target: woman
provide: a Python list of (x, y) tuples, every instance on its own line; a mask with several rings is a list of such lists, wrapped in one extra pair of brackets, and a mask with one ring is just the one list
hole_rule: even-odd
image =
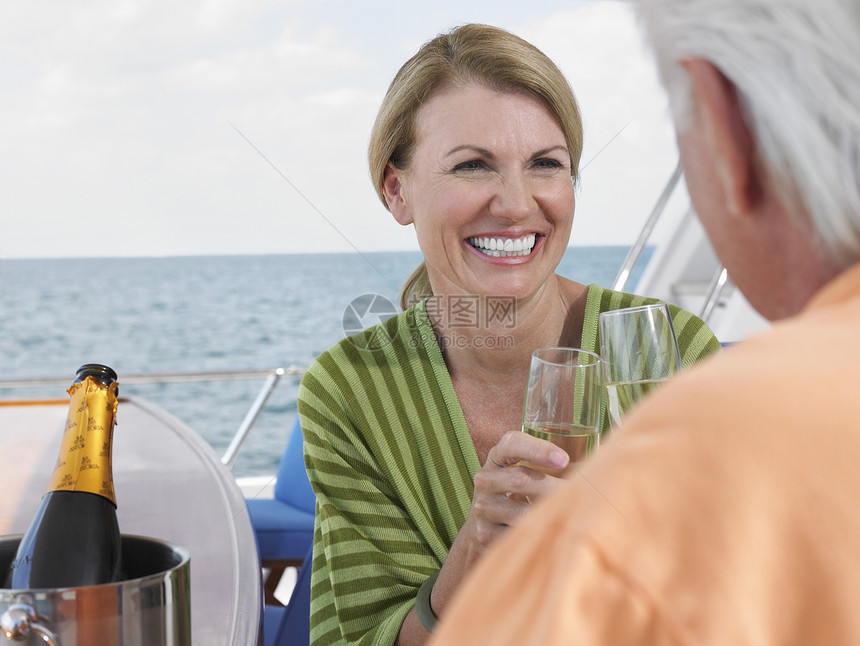
[[(501, 29), (469, 24), (429, 42), (399, 70), (384, 100), (371, 136), (369, 162), (378, 193), (399, 224), (414, 226), (425, 262), (405, 291), (417, 304), (384, 324), (339, 344), (320, 356), (303, 380), (299, 398), (308, 473), (318, 499), (312, 584), (311, 639), (314, 644), (421, 644), (467, 570), (506, 528), (521, 521), (531, 508), (526, 504), (552, 493), (563, 481), (517, 464), (523, 460), (548, 468), (565, 467), (569, 458), (561, 449), (519, 431), (530, 354), (537, 347), (559, 345), (596, 349), (598, 311), (643, 303), (646, 299), (581, 285), (554, 274), (568, 244), (574, 211), (574, 189), (582, 143), (581, 121), (574, 96), (559, 69), (535, 47)], [(675, 307), (674, 316), (685, 364), (718, 350), (719, 345), (701, 321)]]

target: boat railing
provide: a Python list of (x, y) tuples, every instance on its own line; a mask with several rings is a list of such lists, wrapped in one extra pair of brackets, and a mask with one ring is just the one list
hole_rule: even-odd
[[(617, 291), (624, 291), (633, 269), (638, 261), (650, 238), (658, 222), (665, 211), (668, 203), (678, 186), (683, 175), (680, 159), (660, 195), (636, 240), (631, 247), (620, 268), (612, 288)], [(708, 323), (725, 290), (729, 285), (727, 270), (719, 263), (708, 286), (700, 309), (698, 313), (700, 319)]]
[(719, 264), (708, 287), (704, 301), (699, 316), (703, 321), (708, 322), (723, 293), (728, 283), (728, 277), (727, 270)]
[[(292, 366), (260, 369), (157, 372), (123, 373), (122, 378), (123, 384), (168, 383), (184, 382), (265, 379), (264, 383), (241, 422), (229, 445), (220, 459), (228, 469), (232, 469), (252, 429), (282, 377), (292, 377), (304, 375), (306, 367)], [(68, 386), (68, 375), (60, 376), (43, 375), (0, 378), (0, 389), (51, 387)]]
[(682, 176), (682, 168), (679, 161), (645, 223), (639, 235), (624, 260), (613, 284), (613, 291), (624, 291), (629, 278), (657, 223), (662, 215)]

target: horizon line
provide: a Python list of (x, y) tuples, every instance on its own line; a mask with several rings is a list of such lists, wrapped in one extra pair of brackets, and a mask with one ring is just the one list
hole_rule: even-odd
[[(292, 251), (230, 252), (177, 253), (173, 254), (115, 254), (68, 256), (51, 255), (41, 256), (20, 256), (6, 257), (0, 254), (0, 261), (69, 260), (84, 260), (159, 259), (239, 257), (291, 256), (296, 255), (350, 255), (373, 254), (410, 253), (421, 254), (420, 249), (383, 249), (371, 251), (337, 250), (321, 251)], [(577, 244), (569, 245), (566, 249), (587, 248), (630, 248), (631, 244)]]

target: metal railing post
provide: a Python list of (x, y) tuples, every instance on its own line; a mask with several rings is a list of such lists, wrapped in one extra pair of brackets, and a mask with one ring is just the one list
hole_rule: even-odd
[(675, 189), (682, 174), (680, 159), (672, 174), (637, 239), (629, 251), (614, 282), (612, 289), (616, 291), (623, 291), (631, 274), (632, 270), (640, 256), (655, 226)]
[(721, 264), (714, 275), (708, 288), (700, 315), (699, 316), (706, 324), (717, 304), (728, 281), (727, 271)]
[(284, 368), (276, 368), (268, 378), (251, 406), (227, 449), (220, 460), (228, 469), (232, 469), (246, 440), (258, 417), (265, 406), (269, 397), (277, 385), (280, 379), (285, 373)]

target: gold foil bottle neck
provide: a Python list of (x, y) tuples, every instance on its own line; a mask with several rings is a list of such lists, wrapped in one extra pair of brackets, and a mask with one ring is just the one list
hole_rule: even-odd
[(68, 416), (57, 463), (47, 492), (60, 491), (71, 491), (86, 492), (103, 496), (116, 505), (112, 473), (112, 435), (117, 406), (117, 392), (118, 384), (114, 382), (107, 386), (89, 375), (83, 380), (72, 385), (68, 391), (71, 397)]

